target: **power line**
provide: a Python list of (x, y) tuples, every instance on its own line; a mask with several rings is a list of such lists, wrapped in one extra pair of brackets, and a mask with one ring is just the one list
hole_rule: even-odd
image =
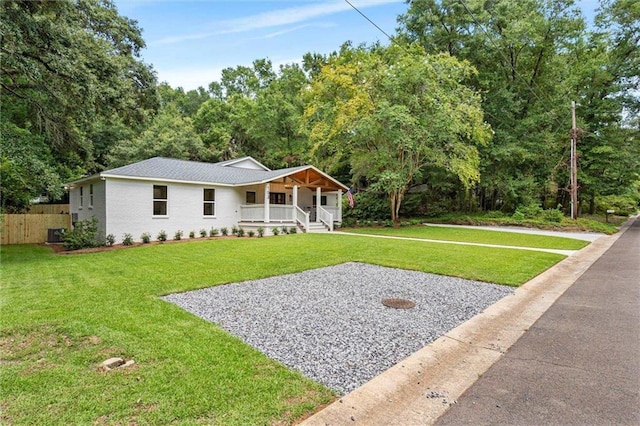
[(394, 42), (393, 38), (367, 16), (355, 6), (348, 0), (343, 0), (363, 17), (382, 33), (392, 42)]

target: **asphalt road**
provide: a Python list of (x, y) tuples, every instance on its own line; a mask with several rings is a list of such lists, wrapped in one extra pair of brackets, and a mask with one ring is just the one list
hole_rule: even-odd
[(557, 425), (640, 425), (640, 221), (637, 217), (626, 231), (530, 328), (478, 381), (467, 390), (447, 412), (437, 420), (436, 425)]

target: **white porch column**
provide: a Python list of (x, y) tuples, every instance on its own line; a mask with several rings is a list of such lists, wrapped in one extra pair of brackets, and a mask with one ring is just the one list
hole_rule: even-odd
[(321, 188), (319, 187), (317, 187), (316, 192), (316, 222), (320, 222), (320, 218), (321, 200)]
[(340, 222), (342, 222), (342, 196), (342, 189), (338, 189), (337, 204), (337, 218), (333, 219), (336, 220)]
[(298, 206), (298, 186), (294, 184), (293, 189), (292, 198), (292, 202), (293, 206)]
[(265, 187), (264, 200), (264, 222), (269, 224), (270, 220), (270, 211), (269, 213), (270, 207), (270, 183), (266, 183)]

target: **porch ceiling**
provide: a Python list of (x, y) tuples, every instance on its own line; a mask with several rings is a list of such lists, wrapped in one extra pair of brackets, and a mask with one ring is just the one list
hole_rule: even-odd
[(301, 170), (281, 178), (273, 181), (274, 182), (281, 182), (285, 184), (296, 185), (300, 187), (305, 187), (315, 189), (319, 187), (324, 190), (330, 191), (344, 189), (344, 187), (325, 174), (314, 168), (310, 168)]

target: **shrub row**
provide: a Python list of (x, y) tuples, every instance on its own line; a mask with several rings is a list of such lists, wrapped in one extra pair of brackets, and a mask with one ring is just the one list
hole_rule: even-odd
[[(69, 251), (102, 246), (114, 246), (116, 239), (115, 235), (109, 233), (105, 238), (101, 237), (98, 228), (98, 222), (97, 218), (93, 217), (83, 221), (76, 222), (73, 229), (62, 234), (64, 248)], [(219, 229), (212, 227), (210, 230), (202, 229), (198, 232), (201, 238), (210, 237), (215, 237), (219, 235), (226, 236), (230, 235), (227, 227), (223, 227)], [(231, 235), (242, 237), (246, 236), (251, 237), (256, 236), (256, 231), (251, 230), (245, 233), (245, 230), (234, 225), (231, 230)], [(297, 227), (292, 227), (288, 228), (284, 226), (280, 228), (274, 227), (272, 230), (273, 235), (286, 234), (293, 234), (297, 233)], [(122, 243), (124, 245), (132, 245), (134, 241), (133, 235), (129, 233), (124, 233)], [(162, 230), (156, 236), (157, 241), (164, 242), (168, 240), (168, 235), (166, 231)], [(141, 242), (146, 244), (151, 242), (151, 234), (145, 231), (140, 237)], [(177, 230), (173, 236), (173, 240), (182, 240), (184, 233), (182, 230)], [(257, 237), (264, 237), (264, 227), (257, 227)], [(189, 238), (196, 238), (196, 231), (189, 231)]]

